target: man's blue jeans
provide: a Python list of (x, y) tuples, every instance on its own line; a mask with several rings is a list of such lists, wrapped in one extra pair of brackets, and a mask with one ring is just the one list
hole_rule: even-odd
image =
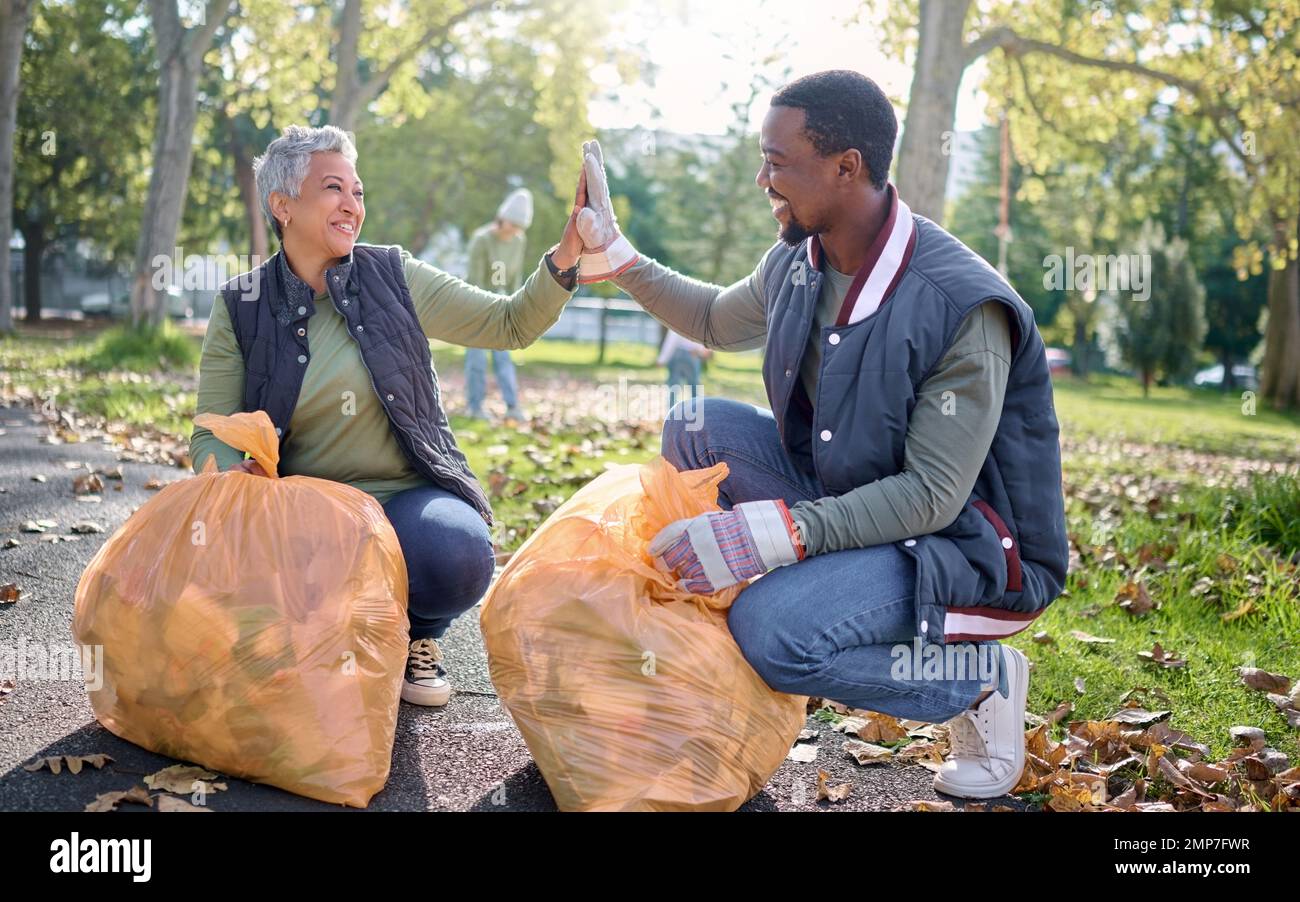
[[(936, 644), (915, 635), (915, 564), (892, 543), (811, 556), (763, 575), (743, 590), (729, 611), (728, 625), (746, 660), (773, 690), (826, 698), (848, 706), (926, 722), (943, 722), (957, 715), (994, 684), (1005, 697), (1008, 693), (1000, 645), (996, 641)], [(730, 475), (720, 484), (719, 505), (726, 510), (741, 502), (780, 498), (790, 505), (826, 495), (815, 475), (797, 468), (782, 448), (772, 412), (748, 404), (720, 398), (701, 398), (673, 408), (664, 424), (662, 454), (678, 469), (702, 469), (725, 461)], [(936, 657), (961, 665), (946, 668), (939, 678), (921, 662)]]
[(382, 506), (398, 537), (408, 571), (410, 639), (441, 638), (455, 618), (478, 602), (486, 592), (494, 570), (495, 556), (488, 527), (477, 511), (456, 494), (432, 485), (414, 487), (392, 495)]
[[(465, 356), (465, 368), (467, 404), (471, 414), (481, 414), (486, 395), (487, 365), (488, 352), (484, 349), (467, 348)], [(491, 353), (495, 376), (508, 411), (513, 412), (518, 410), (518, 394), (515, 368), (508, 351), (494, 349)]]

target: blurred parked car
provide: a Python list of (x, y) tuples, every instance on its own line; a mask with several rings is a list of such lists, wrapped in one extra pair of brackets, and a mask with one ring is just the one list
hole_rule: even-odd
[(1048, 347), (1046, 350), (1046, 357), (1049, 368), (1049, 372), (1053, 375), (1069, 372), (1072, 361), (1072, 356), (1070, 352), (1066, 350), (1058, 348)]
[[(1233, 382), (1236, 387), (1251, 391), (1258, 390), (1259, 386), (1258, 375), (1256, 367), (1245, 364), (1239, 364), (1232, 367)], [(1223, 387), (1225, 368), (1221, 363), (1197, 372), (1193, 378), (1193, 383), (1198, 386), (1216, 388)]]
[[(121, 293), (110, 300), (107, 292), (98, 292), (82, 296), (81, 309), (88, 316), (110, 316), (116, 318), (127, 318), (130, 312), (129, 293)], [(193, 316), (192, 305), (189, 299), (185, 297), (179, 288), (172, 286), (167, 290), (167, 314), (173, 318), (189, 318)]]

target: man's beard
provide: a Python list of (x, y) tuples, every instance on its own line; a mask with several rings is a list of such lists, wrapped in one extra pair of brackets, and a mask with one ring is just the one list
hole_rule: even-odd
[(786, 223), (780, 225), (777, 237), (790, 247), (797, 246), (821, 230), (808, 227), (799, 221), (787, 205), (788, 214)]

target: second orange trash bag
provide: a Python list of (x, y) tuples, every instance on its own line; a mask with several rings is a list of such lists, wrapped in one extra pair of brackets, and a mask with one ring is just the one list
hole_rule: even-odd
[(250, 452), (270, 477), (218, 471), (211, 457), (200, 475), (168, 485), (134, 513), (98, 551), (82, 575), (76, 593), (73, 632), (76, 642), (103, 650), (91, 660), (102, 675), (102, 687), (87, 686), (96, 717), (114, 734), (159, 753), (321, 800), (363, 808), (383, 786), (389, 773), (407, 644), (407, 570), (394, 529), (374, 497), (343, 483), (303, 476), (277, 477), (278, 441), (267, 413), (257, 411), (224, 417), (204, 413), (194, 420), (231, 446)]
[(726, 611), (742, 592), (738, 585), (709, 597), (685, 594), (654, 566), (645, 548), (658, 530), (677, 519), (717, 509), (717, 486), (727, 475), (726, 465), (680, 473), (661, 457), (646, 466), (616, 466), (589, 483), (554, 513), (512, 558), (482, 606), (481, 621), (492, 679), (562, 810), (735, 810), (762, 788), (781, 764), (805, 721), (806, 697), (773, 692), (745, 661), (726, 624)]

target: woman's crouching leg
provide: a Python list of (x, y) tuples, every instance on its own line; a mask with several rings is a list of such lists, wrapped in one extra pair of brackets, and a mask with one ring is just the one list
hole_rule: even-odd
[(410, 639), (440, 638), (455, 618), (475, 605), (486, 592), (493, 574), (495, 559), (490, 533), (484, 520), (474, 508), (454, 493), (434, 486), (420, 486), (394, 494), (383, 506), (397, 534), (407, 566), (409, 585), (408, 615), (411, 623)]

